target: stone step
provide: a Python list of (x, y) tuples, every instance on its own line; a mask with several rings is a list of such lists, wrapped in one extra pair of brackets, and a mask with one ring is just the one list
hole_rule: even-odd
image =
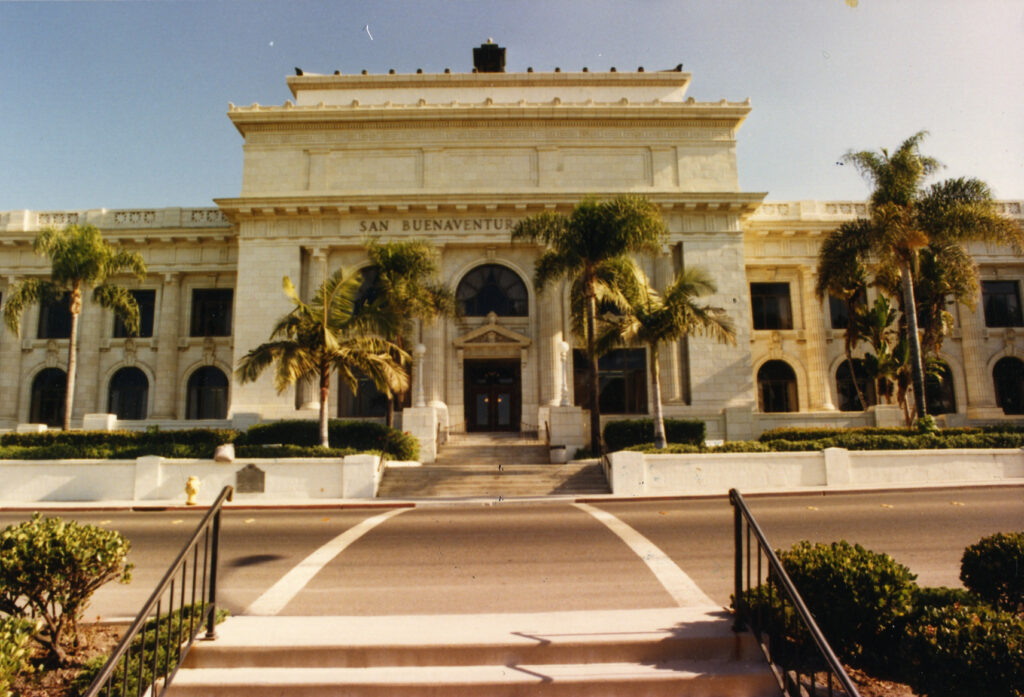
[(563, 465), (501, 465), (501, 470), (495, 465), (425, 465), (417, 467), (390, 467), (386, 469), (378, 491), (379, 498), (450, 496), (536, 496), (610, 493), (602, 467), (596, 463), (572, 463)]
[(166, 693), (171, 697), (231, 696), (408, 695), (579, 695), (728, 695), (758, 697), (778, 694), (778, 688), (752, 636), (732, 633), (730, 616), (716, 607), (524, 614), (362, 617), (231, 617), (218, 629), (218, 640), (195, 645)]

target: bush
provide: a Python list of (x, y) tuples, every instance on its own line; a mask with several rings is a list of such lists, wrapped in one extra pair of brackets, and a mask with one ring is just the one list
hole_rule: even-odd
[(42, 622), (34, 637), (48, 652), (50, 656), (63, 665), (67, 660), (65, 645), (71, 639), (77, 641), (77, 625), (91, 596), (99, 587), (112, 580), (127, 583), (130, 579), (131, 564), (125, 563), (130, 544), (119, 532), (56, 518), (42, 518), (37, 512), (30, 521), (9, 526), (0, 532), (0, 613)]
[[(378, 451), (393, 460), (414, 460), (418, 458), (418, 441), (411, 435), (377, 422), (330, 420), (328, 437), (332, 448), (351, 449), (355, 452)], [(285, 420), (255, 425), (235, 441), (237, 446), (276, 444), (320, 447), (319, 424), (312, 420)]]
[[(120, 659), (114, 675), (119, 677), (102, 694), (106, 697), (125, 697), (149, 693), (144, 689), (139, 689), (141, 672), (141, 685), (146, 688), (154, 678), (154, 659), (152, 649), (158, 638), (162, 639), (157, 647), (155, 675), (161, 675), (173, 672), (181, 657), (175, 644), (173, 653), (168, 653), (166, 638), (171, 634), (185, 638), (188, 634), (187, 628), (182, 630), (182, 623), (189, 623), (194, 614), (198, 622), (204, 606), (198, 603), (148, 621), (141, 632), (133, 639), (127, 656)], [(84, 695), (109, 659), (109, 654), (90, 660), (71, 683), (71, 694)], [(229, 615), (225, 609), (217, 608), (215, 622), (219, 624)], [(144, 656), (147, 661), (140, 667), (140, 656)], [(121, 678), (125, 673), (125, 660), (128, 662), (126, 679)], [(206, 631), (200, 627), (197, 631)]]
[(916, 578), (906, 567), (896, 562), (888, 555), (871, 552), (860, 546), (841, 541), (830, 544), (813, 544), (803, 540), (787, 551), (778, 552), (779, 558), (824, 634), (835, 650), (848, 661), (869, 665), (884, 665), (897, 639), (902, 618), (911, 612)]
[(36, 625), (32, 622), (19, 617), (0, 617), (0, 697), (11, 697), (12, 693), (10, 688), (13, 681), (19, 674), (29, 668), (29, 660), (30, 654), (29, 643), (36, 630)]
[(165, 431), (153, 429), (145, 431), (52, 431), (26, 434), (10, 433), (0, 436), (0, 458), (13, 459), (132, 459), (148, 455), (182, 458), (212, 458), (215, 449), (219, 444), (233, 442), (240, 433), (230, 429), (186, 429)]
[(1024, 697), (1024, 621), (1011, 613), (954, 604), (949, 606), (925, 608), (907, 628), (903, 650), (905, 679), (915, 691), (933, 697)]
[(1010, 611), (1024, 611), (1024, 531), (1010, 534), (1000, 533), (984, 538), (977, 543), (966, 548), (962, 557), (960, 578), (966, 587), (997, 608)]
[(304, 446), (288, 444), (274, 444), (270, 445), (236, 445), (236, 458), (342, 458), (348, 455), (356, 454), (356, 450), (352, 448), (324, 448), (320, 446)]
[[(652, 419), (616, 420), (607, 423), (602, 432), (607, 451), (611, 452), (644, 443), (654, 442), (654, 423)], [(702, 445), (706, 436), (706, 427), (703, 421), (671, 419), (664, 419), (666, 438), (669, 443), (680, 443)]]
[(736, 453), (769, 452), (773, 449), (767, 444), (754, 441), (729, 441), (717, 446), (709, 446), (678, 443), (670, 443), (663, 449), (657, 449), (652, 442), (637, 444), (624, 449), (628, 451), (638, 451), (650, 454), (684, 454), (707, 453)]

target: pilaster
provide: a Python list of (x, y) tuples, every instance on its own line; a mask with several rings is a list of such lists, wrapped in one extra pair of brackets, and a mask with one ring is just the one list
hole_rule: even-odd
[(835, 407), (831, 398), (831, 382), (826, 357), (824, 314), (821, 310), (821, 303), (815, 295), (815, 269), (806, 266), (801, 268), (800, 281), (800, 288), (806, 336), (805, 351), (807, 365), (808, 381), (807, 389), (810, 411), (834, 411)]
[(150, 387), (154, 392), (152, 419), (178, 419), (176, 411), (176, 399), (179, 392), (178, 358), (178, 337), (181, 326), (180, 320), (181, 288), (182, 275), (178, 273), (165, 273), (163, 281), (163, 285), (160, 296), (159, 313), (155, 323), (156, 334), (154, 340), (157, 347), (155, 384)]
[(987, 371), (987, 358), (983, 341), (984, 329), (982, 318), (982, 309), (980, 305), (973, 310), (965, 305), (959, 305), (959, 313), (962, 335), (961, 343), (965, 375), (967, 412), (968, 418), (991, 418), (1004, 416), (1002, 410), (997, 406), (993, 378)]

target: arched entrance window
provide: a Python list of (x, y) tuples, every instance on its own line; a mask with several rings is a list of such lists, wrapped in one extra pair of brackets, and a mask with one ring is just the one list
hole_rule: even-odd
[(108, 412), (115, 414), (119, 420), (141, 420), (146, 418), (148, 401), (148, 378), (142, 370), (134, 367), (126, 367), (117, 371), (110, 380), (108, 392)]
[(952, 370), (946, 363), (940, 361), (937, 365), (930, 367), (925, 377), (925, 384), (927, 414), (943, 414), (956, 412), (956, 403)]
[(993, 375), (997, 405), (1002, 408), (1005, 414), (1010, 415), (1024, 414), (1024, 362), (1014, 357), (1004, 357), (997, 362), (993, 369)]
[(797, 385), (794, 371), (786, 362), (779, 360), (770, 360), (763, 364), (759, 370), (757, 376), (759, 407), (761, 412), (794, 412), (798, 410)]
[(877, 397), (874, 382), (868, 376), (862, 359), (853, 359), (854, 369), (854, 375), (867, 404), (861, 403), (850, 369), (850, 362), (844, 359), (836, 369), (836, 379), (838, 407), (840, 411), (863, 411), (866, 407), (877, 403)]
[(199, 368), (188, 379), (187, 393), (186, 419), (224, 419), (227, 415), (228, 393), (228, 379), (222, 371), (212, 366)]
[(30, 423), (44, 423), (52, 427), (60, 427), (63, 423), (65, 404), (67, 376), (64, 370), (56, 368), (48, 368), (39, 372), (33, 380), (32, 385), (30, 408)]
[(507, 267), (495, 264), (485, 264), (474, 268), (463, 277), (456, 290), (456, 300), (463, 314), (470, 317), (484, 317), (493, 312), (499, 316), (528, 316), (528, 295), (526, 286), (518, 274)]

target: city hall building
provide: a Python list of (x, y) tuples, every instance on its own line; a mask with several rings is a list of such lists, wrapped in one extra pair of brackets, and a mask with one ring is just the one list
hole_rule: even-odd
[[(142, 254), (149, 269), (145, 281), (128, 280), (142, 311), (140, 334), (130, 338), (112, 315), (86, 300), (80, 326), (79, 366), (72, 424), (82, 425), (90, 414), (116, 414), (120, 427), (250, 424), (258, 420), (316, 417), (313, 393), (302, 385), (278, 395), (269, 373), (255, 383), (239, 384), (232, 371), (246, 351), (268, 340), (273, 323), (292, 308), (280, 285), (288, 275), (306, 298), (336, 268), (367, 268), (366, 240), (427, 239), (439, 250), (441, 278), (455, 293), (463, 314), (417, 327), (413, 390), (400, 418), (428, 447), (448, 434), (474, 430), (546, 432), (568, 444), (585, 441), (585, 364), (572, 333), (565, 284), (536, 291), (532, 272), (541, 248), (509, 240), (517, 220), (542, 212), (568, 213), (584, 196), (644, 195), (661, 209), (669, 234), (659, 254), (638, 260), (657, 287), (664, 287), (682, 267), (704, 266), (718, 287), (705, 301), (727, 310), (737, 329), (735, 346), (695, 337), (661, 348), (662, 392), (667, 416), (706, 420), (710, 439), (746, 439), (780, 425), (864, 425), (902, 420), (893, 406), (860, 411), (843, 351), (842, 307), (814, 295), (816, 254), (822, 238), (841, 223), (868, 214), (865, 201), (765, 201), (766, 193), (740, 190), (735, 145), (749, 102), (699, 102), (685, 95), (692, 76), (682, 71), (504, 72), (504, 51), (491, 43), (475, 50), (477, 70), (461, 74), (300, 74), (286, 79), (293, 98), (278, 106), (230, 106), (228, 117), (244, 138), (242, 188), (237, 197), (214, 199), (215, 207), (125, 210), (9, 211), (0, 213), (0, 295), (16, 280), (49, 273), (45, 261), (31, 251), (32, 240), (43, 227), (92, 222), (110, 240)], [(932, 389), (930, 409), (957, 423), (1024, 414), (1024, 324), (1020, 300), (1024, 263), (1006, 250), (976, 244), (970, 248), (981, 269), (983, 301), (974, 309), (951, 305), (956, 324), (941, 348), (947, 379)], [(68, 341), (68, 311), (59, 304), (26, 311), (20, 337), (0, 328), (0, 428), (60, 422)], [(617, 350), (601, 359), (601, 410), (605, 420), (651, 414), (645, 348)], [(380, 418), (384, 402), (369, 384), (353, 394), (333, 380), (329, 411), (335, 417)], [(1000, 202), (1002, 213), (1024, 221), (1022, 202)]]

